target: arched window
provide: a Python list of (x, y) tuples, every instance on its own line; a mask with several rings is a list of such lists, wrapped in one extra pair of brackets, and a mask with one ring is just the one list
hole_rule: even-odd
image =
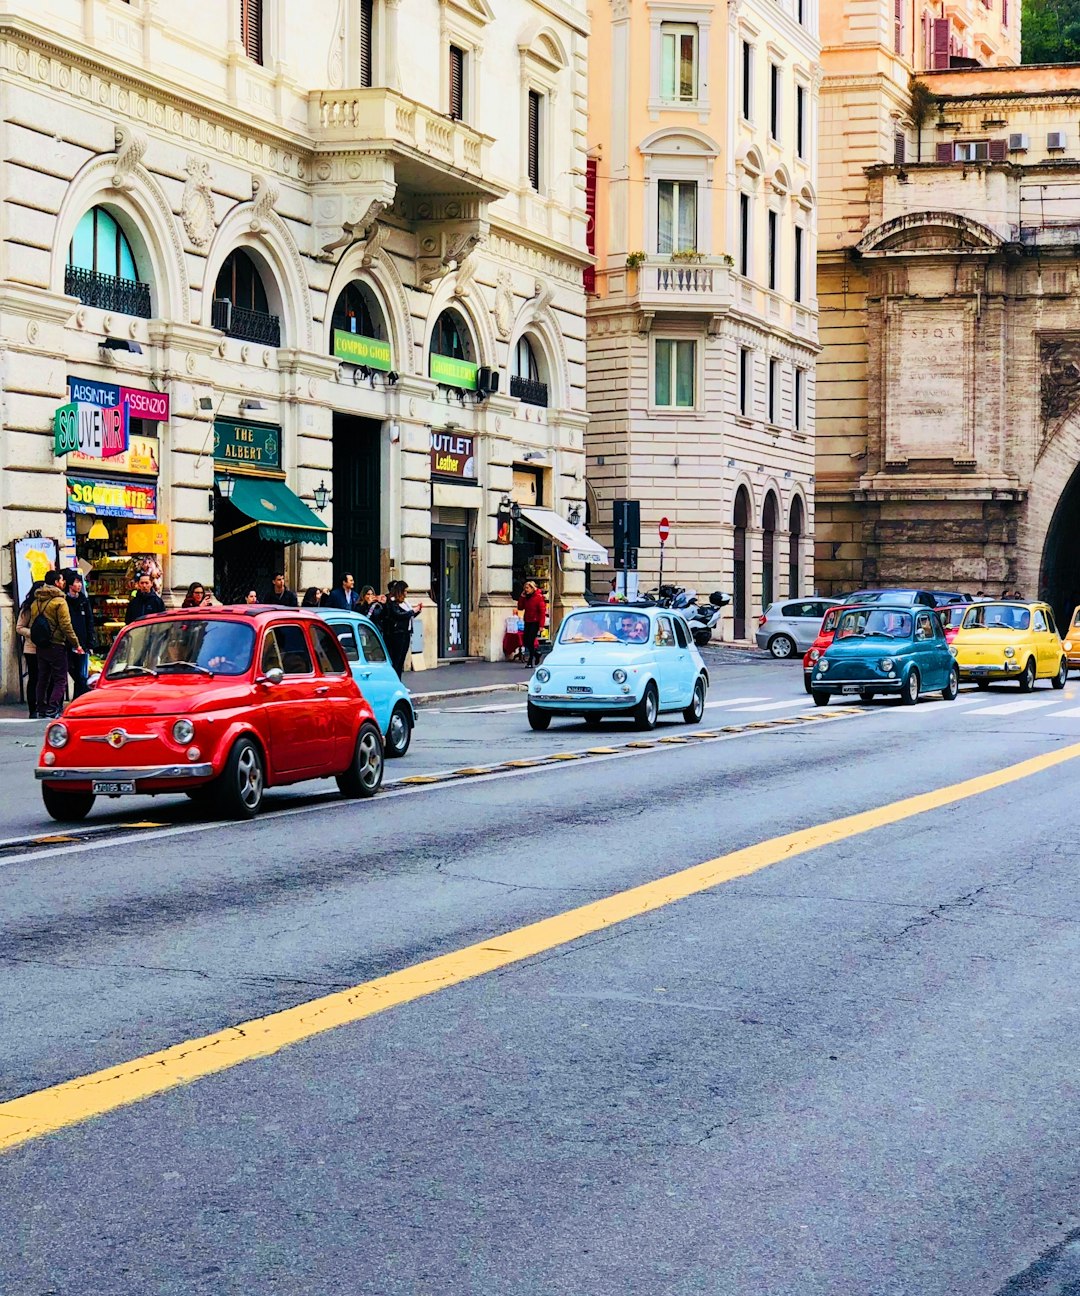
[(801, 497), (795, 496), (792, 502), (789, 517), (789, 539), (788, 572), (789, 598), (797, 598), (800, 592), (799, 588), (801, 581), (801, 547), (804, 519), (804, 509)]
[(338, 297), (332, 316), (332, 329), (338, 330), (384, 341), (388, 340), (387, 328), (382, 310), (374, 294), (368, 286), (358, 281), (353, 281), (347, 285)]
[(766, 497), (763, 512), (762, 561), (762, 610), (767, 609), (773, 601), (774, 590), (775, 535), (778, 519), (778, 507), (775, 494), (770, 491)]
[(434, 354), (473, 363), (475, 357), (471, 338), (463, 319), (457, 311), (447, 309), (442, 312), (436, 321), (432, 335), (430, 351)]
[(524, 403), (547, 408), (549, 395), (547, 383), (543, 381), (540, 367), (535, 350), (528, 336), (522, 336), (515, 345), (512, 357), (512, 370), (510, 384), (510, 396), (518, 398)]
[(216, 280), (211, 325), (232, 337), (274, 347), (280, 346), (280, 321), (278, 316), (270, 313), (266, 290), (258, 267), (252, 257), (243, 249), (234, 249), (223, 263)]
[(143, 318), (151, 317), (150, 286), (138, 281), (135, 259), (130, 242), (114, 216), (104, 207), (96, 206), (84, 214), (77, 225), (69, 247), (65, 278), (65, 292), (80, 299), (86, 305)]
[(740, 486), (736, 496), (733, 516), (734, 528), (734, 570), (733, 574), (734, 594), (734, 636), (737, 641), (747, 638), (746, 597), (747, 546), (747, 529), (749, 525), (750, 505), (748, 492), (744, 486)]

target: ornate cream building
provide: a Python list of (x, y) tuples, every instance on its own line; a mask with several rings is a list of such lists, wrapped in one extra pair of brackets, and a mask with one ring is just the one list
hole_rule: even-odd
[[(186, 0), (182, 16), (153, 0), (10, 0), (0, 18), (2, 261), (0, 265), (0, 494), (5, 570), (0, 619), (10, 645), (12, 599), (57, 541), (62, 559), (89, 569), (102, 625), (117, 620), (134, 556), (153, 555), (169, 594), (197, 579), (236, 599), (283, 567), (293, 588), (330, 584), (347, 571), (375, 585), (400, 576), (425, 603), (422, 665), (453, 655), (498, 656), (514, 590), (527, 569), (545, 580), (556, 606), (581, 596), (588, 545), (564, 534), (567, 515), (584, 508), (586, 21), (584, 0), (500, 0), (417, 0)], [(514, 501), (528, 509), (501, 538), (498, 517)]]
[(658, 520), (671, 520), (664, 575), (705, 593), (719, 587), (734, 593), (724, 637), (748, 638), (754, 615), (774, 598), (811, 592), (817, 309), (813, 268), (817, 243), (817, 0), (750, 0), (718, 5), (687, 0), (612, 0), (594, 7), (590, 57), (589, 175), (595, 178), (595, 289), (588, 310), (590, 516), (594, 535), (610, 543), (613, 500), (640, 499), (643, 525), (638, 575), (643, 585), (655, 584), (659, 569)]

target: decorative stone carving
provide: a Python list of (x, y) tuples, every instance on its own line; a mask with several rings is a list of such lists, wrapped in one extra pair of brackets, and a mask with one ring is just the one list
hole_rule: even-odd
[(277, 183), (263, 176), (256, 175), (252, 176), (252, 210), (250, 222), (250, 228), (253, 233), (260, 233), (264, 229), (268, 219), (273, 214), (280, 192)]
[(187, 176), (181, 202), (181, 218), (188, 238), (194, 247), (201, 250), (206, 248), (212, 239), (216, 224), (213, 193), (210, 184), (210, 168), (209, 163), (193, 155), (188, 155), (185, 166)]
[(323, 246), (322, 253), (328, 256), (340, 248), (351, 246), (357, 242), (364, 242), (368, 245), (365, 249), (363, 264), (369, 267), (378, 256), (386, 236), (379, 225), (379, 218), (389, 205), (385, 199), (373, 199), (362, 213), (351, 221), (347, 220), (342, 224), (342, 235), (335, 240)]
[(1074, 412), (1080, 404), (1080, 338), (1041, 342), (1040, 352), (1041, 384), (1040, 388), (1041, 410), (1044, 427)]
[(342, 87), (344, 78), (343, 61), (343, 53), (346, 34), (345, 29), (345, 0), (339, 0), (338, 9), (333, 29), (328, 57), (327, 70), (327, 87), (337, 89)]
[(507, 270), (499, 270), (493, 312), (497, 335), (501, 341), (508, 341), (512, 327), (514, 315), (514, 299), (512, 287), (512, 277)]
[(431, 291), (434, 283), (454, 269), (458, 269), (473, 249), (483, 241), (484, 235), (477, 227), (443, 233), (437, 238), (423, 239), (421, 245), (426, 252), (436, 252), (441, 245), (442, 256), (429, 255), (419, 257), (417, 261), (417, 272), (420, 288)]
[(112, 183), (115, 188), (125, 190), (131, 187), (133, 175), (137, 169), (147, 148), (148, 141), (144, 135), (126, 126), (118, 126), (115, 130), (116, 160)]
[(456, 272), (453, 296), (458, 299), (466, 297), (473, 288), (477, 266), (477, 258), (475, 252), (472, 252), (461, 261)]
[(534, 314), (538, 315), (548, 308), (554, 296), (554, 289), (544, 280), (538, 277), (535, 281), (533, 297), (531, 303)]

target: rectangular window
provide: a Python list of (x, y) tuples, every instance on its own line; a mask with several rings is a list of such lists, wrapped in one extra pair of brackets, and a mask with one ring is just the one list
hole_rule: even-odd
[(739, 412), (740, 416), (749, 417), (751, 404), (752, 354), (748, 348), (742, 347), (739, 352), (738, 391)]
[(742, 116), (747, 121), (753, 121), (753, 47), (748, 41), (742, 40), (742, 47), (741, 90), (742, 102)]
[(655, 363), (654, 404), (658, 407), (681, 408), (693, 408), (695, 403), (696, 343), (691, 340), (655, 339)]
[(906, 157), (906, 138), (903, 130), (899, 130), (894, 133), (894, 154), (893, 161), (895, 165), (901, 166), (905, 163)]
[(454, 120), (464, 120), (464, 111), (465, 53), (461, 48), (450, 44), (449, 51), (449, 116)]
[(807, 155), (806, 146), (806, 104), (807, 100), (806, 89), (803, 85), (796, 85), (796, 150), (798, 158), (805, 159)]
[(953, 145), (953, 160), (970, 162), (979, 161), (985, 161), (990, 159), (990, 150), (991, 140), (978, 140), (976, 141), (956, 141)]
[(770, 63), (769, 67), (770, 95), (770, 112), (769, 123), (770, 137), (775, 140), (780, 140), (780, 96), (781, 92), (780, 69), (778, 65)]
[(796, 225), (794, 229), (794, 289), (793, 294), (795, 302), (802, 302), (804, 290), (804, 246), (805, 232), (802, 226)]
[(796, 11), (797, 21), (801, 24), (805, 24), (805, 0), (797, 0)]
[(894, 53), (903, 54), (904, 50), (904, 6), (905, 0), (894, 0)]
[(692, 251), (697, 249), (697, 184), (693, 182), (660, 181), (658, 185), (658, 200), (657, 253), (668, 254), (678, 251)]
[(750, 195), (742, 193), (739, 198), (739, 273), (745, 277), (749, 277), (750, 272), (751, 200)]
[(661, 98), (667, 102), (694, 102), (697, 98), (697, 56), (698, 30), (696, 25), (681, 25), (665, 23), (661, 25)]
[(770, 357), (768, 364), (768, 387), (767, 398), (768, 422), (774, 426), (777, 422), (779, 403), (779, 379), (780, 371), (779, 360)]
[(806, 371), (801, 368), (796, 368), (794, 374), (794, 402), (793, 421), (795, 430), (801, 432), (805, 430), (806, 422)]
[(770, 290), (776, 290), (778, 285), (778, 250), (779, 228), (779, 213), (770, 209), (767, 216), (768, 264), (768, 286)]
[(1002, 0), (1002, 24), (1003, 28), (1007, 28), (1009, 24), (1009, 0)]
[(373, 85), (373, 64), (372, 60), (373, 40), (373, 6), (374, 0), (361, 0), (360, 9), (360, 34), (359, 45), (360, 83), (362, 87), (369, 87)]
[(543, 95), (531, 89), (528, 93), (527, 147), (527, 174), (532, 188), (539, 193), (541, 186), (542, 113), (543, 105)]
[(241, 0), (241, 41), (246, 55), (256, 63), (263, 64), (263, 54), (262, 0)]

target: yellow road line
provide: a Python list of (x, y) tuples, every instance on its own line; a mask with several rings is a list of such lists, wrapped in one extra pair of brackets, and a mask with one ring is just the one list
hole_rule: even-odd
[(1080, 742), (965, 781), (765, 841), (348, 989), (105, 1069), (0, 1104), (0, 1150), (4, 1150), (249, 1061), (271, 1055), (291, 1045), (452, 987), (805, 853), (995, 790), (1080, 757)]

